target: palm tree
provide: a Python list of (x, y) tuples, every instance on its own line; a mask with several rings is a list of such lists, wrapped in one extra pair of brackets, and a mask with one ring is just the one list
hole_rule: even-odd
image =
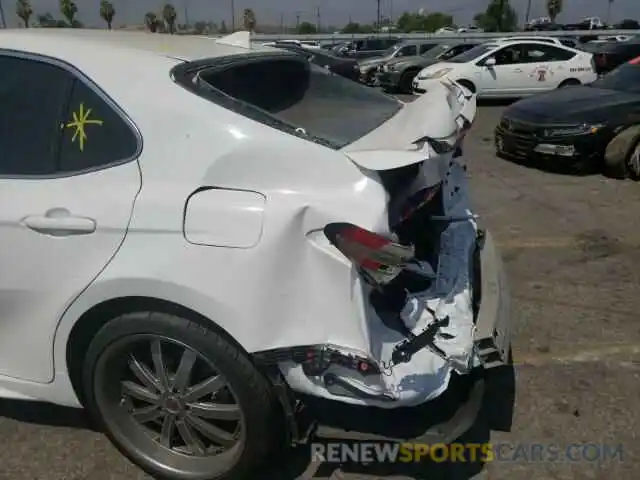
[(563, 4), (562, 0), (547, 0), (547, 8), (548, 14), (553, 23), (555, 21), (557, 16), (562, 12), (563, 8)]
[(254, 11), (250, 8), (245, 8), (243, 14), (243, 24), (246, 31), (252, 32), (255, 30), (256, 22), (256, 17)]
[(73, 0), (60, 0), (60, 10), (63, 16), (67, 21), (68, 25), (72, 27), (74, 26), (75, 17), (78, 12), (78, 8), (76, 4)]
[(162, 10), (162, 16), (169, 30), (169, 33), (172, 34), (175, 32), (175, 26), (177, 15), (175, 7), (171, 3), (165, 4)]
[(157, 30), (158, 22), (157, 15), (153, 12), (147, 12), (145, 15), (145, 24), (150, 32), (155, 33)]
[(615, 0), (608, 0), (607, 11), (606, 20), (606, 24), (609, 25), (611, 16), (611, 12), (614, 1)]
[(100, 5), (100, 16), (107, 24), (108, 29), (111, 30), (112, 28), (112, 23), (116, 12), (114, 6), (110, 1), (106, 0), (101, 0)]
[(29, 28), (29, 23), (30, 19), (33, 14), (33, 11), (29, 0), (17, 0), (16, 5), (16, 14), (24, 23), (25, 28)]

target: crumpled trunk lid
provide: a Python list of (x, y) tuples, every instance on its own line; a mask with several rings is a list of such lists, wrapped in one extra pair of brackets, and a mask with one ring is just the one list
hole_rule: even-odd
[(386, 229), (374, 232), (353, 224), (335, 222), (325, 226), (324, 235), (351, 263), (359, 280), (352, 284), (363, 291), (352, 296), (362, 299), (362, 334), (369, 351), (354, 351), (336, 344), (305, 347), (295, 354), (299, 360), (278, 362), (286, 381), (295, 389), (316, 396), (354, 404), (393, 408), (419, 405), (438, 396), (446, 389), (452, 372), (467, 373), (474, 365), (474, 334), (473, 261), (477, 237), (477, 227), (470, 208), (465, 168), (460, 162), (462, 139), (475, 117), (475, 97), (456, 84), (444, 82), (441, 89), (430, 89), (427, 95), (404, 107), (389, 121), (341, 151), (369, 177), (378, 180), (386, 190), (388, 223)]

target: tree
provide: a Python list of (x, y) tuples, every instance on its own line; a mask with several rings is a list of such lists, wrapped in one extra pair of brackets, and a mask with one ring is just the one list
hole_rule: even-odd
[(199, 20), (201, 21), (196, 21), (193, 26), (195, 34), (201, 35), (207, 32), (208, 28), (207, 22), (203, 21)]
[(170, 34), (175, 34), (175, 25), (177, 17), (177, 13), (175, 8), (172, 4), (168, 3), (169, 4), (165, 4), (162, 10), (162, 16), (165, 23), (166, 24)]
[(145, 15), (145, 24), (149, 31), (153, 33), (157, 32), (158, 26), (158, 22), (157, 15), (153, 12), (147, 12)]
[(228, 32), (228, 28), (225, 21), (223, 20), (220, 25), (219, 33), (222, 34), (227, 34)]
[(33, 14), (33, 10), (30, 4), (30, 0), (17, 0), (16, 5), (16, 14), (24, 23), (25, 28), (29, 28), (29, 23), (30, 19)]
[(316, 26), (307, 21), (300, 23), (297, 28), (297, 33), (302, 35), (307, 34), (313, 34), (317, 33), (317, 29)]
[(475, 25), (487, 32), (512, 31), (517, 29), (518, 20), (516, 12), (507, 0), (491, 0), (485, 12), (477, 14), (474, 18)]
[(245, 8), (243, 14), (243, 25), (245, 30), (251, 32), (255, 31), (256, 23), (256, 17), (254, 11), (250, 8)]
[(419, 31), (420, 32), (434, 32), (443, 27), (450, 26), (453, 22), (453, 16), (437, 12), (435, 12), (427, 15), (419, 13), (414, 13), (404, 12), (398, 19), (396, 23), (399, 30), (407, 33)]
[(115, 15), (115, 9), (113, 5), (110, 1), (105, 0), (101, 0), (100, 5), (100, 16), (107, 24), (108, 29), (111, 30), (112, 26), (113, 19)]
[(56, 21), (51, 13), (48, 12), (44, 14), (38, 14), (37, 16), (37, 20), (38, 24), (42, 27), (54, 27), (56, 23)]
[(554, 24), (558, 15), (562, 12), (563, 4), (562, 0), (547, 0), (547, 11), (550, 18)]
[(76, 4), (73, 0), (60, 0), (60, 10), (63, 16), (66, 20), (69, 26), (74, 27), (75, 17), (78, 12), (78, 8)]

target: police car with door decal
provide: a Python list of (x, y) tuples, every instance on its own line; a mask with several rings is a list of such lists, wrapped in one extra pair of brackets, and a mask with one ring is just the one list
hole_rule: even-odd
[(490, 42), (480, 45), (446, 62), (439, 63), (423, 69), (416, 77), (413, 83), (413, 92), (419, 95), (424, 93), (444, 77), (456, 81), (481, 98), (518, 98), (572, 85), (588, 84), (597, 78), (592, 54), (566, 46), (537, 41), (515, 39), (511, 41)]

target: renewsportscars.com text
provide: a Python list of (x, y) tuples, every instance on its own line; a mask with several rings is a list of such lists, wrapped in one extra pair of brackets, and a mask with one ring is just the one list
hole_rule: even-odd
[(624, 451), (622, 445), (595, 443), (575, 443), (563, 445), (544, 443), (471, 443), (437, 444), (358, 443), (354, 444), (338, 443), (312, 443), (311, 448), (312, 461), (335, 463), (353, 462), (364, 463), (379, 462), (383, 463), (404, 462), (404, 463), (425, 461), (440, 462), (589, 462), (601, 463), (608, 461), (623, 461)]

